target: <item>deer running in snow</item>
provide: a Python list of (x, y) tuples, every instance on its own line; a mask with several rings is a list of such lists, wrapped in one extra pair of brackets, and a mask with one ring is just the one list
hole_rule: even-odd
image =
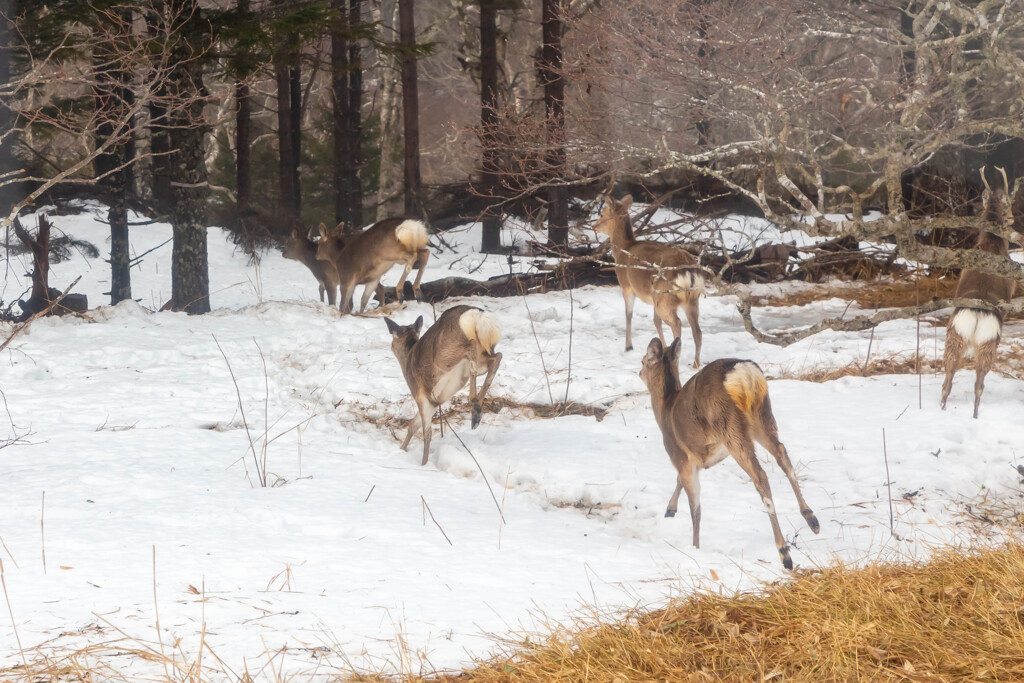
[[(296, 228), (291, 234), (282, 253), (285, 258), (301, 262), (310, 270), (319, 283), (320, 302), (324, 302), (324, 296), (326, 291), (328, 301), (331, 306), (335, 306), (338, 283), (337, 273), (333, 264), (317, 259), (317, 244), (308, 234), (304, 235)], [(322, 232), (327, 229), (321, 222), (320, 227)]]
[(672, 245), (635, 238), (628, 210), (633, 202), (630, 194), (618, 201), (607, 195), (604, 208), (593, 229), (609, 236), (616, 274), (625, 302), (626, 326), (626, 352), (633, 348), (631, 338), (631, 321), (635, 297), (654, 306), (654, 320), (659, 338), (664, 343), (662, 320), (668, 322), (675, 340), (680, 338), (682, 326), (677, 309), (682, 306), (692, 332), (695, 347), (693, 367), (699, 368), (702, 336), (699, 324), (699, 297), (704, 290), (705, 282), (710, 273), (698, 265), (695, 257), (683, 249)]
[(746, 360), (722, 359), (711, 362), (681, 386), (678, 365), (681, 342), (677, 337), (668, 349), (657, 339), (652, 339), (642, 362), (640, 377), (649, 389), (654, 414), (663, 436), (664, 445), (677, 472), (677, 484), (664, 516), (673, 517), (676, 513), (680, 492), (685, 489), (690, 509), (694, 547), (698, 547), (701, 512), (699, 497), (699, 472), (716, 464), (731, 455), (752, 480), (763, 502), (771, 522), (775, 543), (785, 568), (792, 569), (792, 561), (778, 522), (768, 479), (756, 457), (754, 444), (755, 440), (769, 451), (789, 479), (804, 518), (815, 535), (820, 531), (819, 522), (804, 500), (786, 449), (779, 439), (764, 375), (755, 363)]
[(418, 270), (413, 286), (416, 297), (421, 298), (420, 283), (429, 255), (427, 245), (427, 229), (421, 220), (403, 218), (393, 218), (380, 221), (362, 232), (351, 235), (342, 235), (343, 224), (339, 224), (334, 230), (328, 231), (321, 223), (321, 236), (317, 252), (317, 259), (333, 264), (337, 271), (341, 292), (339, 305), (343, 313), (350, 313), (352, 309), (352, 300), (355, 287), (360, 284), (365, 286), (361, 301), (360, 312), (364, 312), (371, 296), (376, 290), (380, 304), (383, 305), (382, 289), (379, 284), (382, 276), (396, 263), (404, 264), (404, 268), (396, 287), (397, 299), (402, 302), (404, 284), (411, 269), (415, 266)]
[[(421, 315), (412, 325), (400, 326), (389, 318), (384, 318), (392, 338), (392, 350), (399, 362), (418, 409), (418, 421), (415, 416), (410, 423), (402, 447), (405, 451), (417, 430), (423, 430), (423, 449), (422, 466), (428, 462), (432, 418), (438, 407), (448, 400), (468, 382), (472, 409), (471, 428), (475, 429), (479, 423), (482, 411), (481, 404), (500, 364), (502, 355), (494, 350), (501, 334), (496, 317), (476, 307), (459, 305), (445, 311), (432, 326), (420, 337), (423, 320)], [(486, 373), (482, 388), (477, 392), (476, 377)]]
[[(999, 312), (975, 308), (961, 308), (957, 307), (948, 321), (943, 359), (945, 378), (942, 389), (941, 408), (945, 409), (955, 373), (959, 369), (965, 352), (973, 346), (975, 352), (976, 379), (973, 417), (977, 418), (986, 375), (993, 365), (1002, 330), (1002, 317)], [(1012, 300), (1016, 283), (1012, 279), (965, 268), (961, 273), (955, 294), (955, 298), (972, 298), (994, 303)], [(985, 168), (980, 171), (985, 189), (983, 193), (983, 216), (985, 220), (1010, 227), (1013, 221), (1011, 210), (1012, 198), (1004, 169), (999, 168), (1005, 187), (1001, 190), (992, 191), (985, 177)], [(979, 229), (975, 231), (975, 249), (1009, 258), (1008, 241), (990, 232)]]

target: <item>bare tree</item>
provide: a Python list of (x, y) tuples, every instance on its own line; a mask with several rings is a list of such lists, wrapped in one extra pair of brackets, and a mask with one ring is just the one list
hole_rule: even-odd
[(414, 0), (398, 0), (399, 30), (399, 38), (402, 46), (401, 75), (404, 135), (404, 185), (405, 213), (410, 216), (422, 216), (422, 183), (420, 169), (420, 144), (416, 38), (414, 19)]

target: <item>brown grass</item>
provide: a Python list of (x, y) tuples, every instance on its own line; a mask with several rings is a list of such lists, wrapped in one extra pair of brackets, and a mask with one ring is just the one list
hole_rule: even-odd
[[(769, 379), (790, 379), (820, 383), (834, 380), (845, 377), (869, 377), (883, 375), (918, 374), (943, 374), (942, 359), (927, 357), (922, 353), (919, 371), (914, 356), (900, 355), (887, 355), (874, 357), (868, 363), (856, 362), (841, 366), (819, 366), (808, 369), (794, 370), (784, 369), (780, 371), (768, 373)], [(999, 346), (999, 351), (992, 371), (1007, 377), (1024, 379), (1024, 345), (1013, 343), (1004, 343)], [(969, 356), (961, 367), (961, 371), (968, 370), (973, 371), (973, 357)]]
[(858, 569), (839, 567), (801, 574), (791, 583), (775, 585), (760, 593), (729, 596), (704, 593), (654, 612), (631, 614), (619, 622), (585, 626), (574, 632), (554, 634), (539, 645), (521, 645), (518, 653), (486, 662), (457, 676), (444, 676), (435, 680), (486, 683), (494, 681), (832, 681), (1009, 681), (1024, 680), (1024, 544), (1012, 543), (978, 552), (948, 550), (926, 564), (882, 565)]
[(956, 278), (940, 278), (932, 276), (908, 277), (908, 279), (896, 281), (889, 278), (868, 281), (842, 282), (824, 285), (778, 297), (755, 297), (754, 303), (758, 305), (779, 306), (800, 306), (817, 301), (833, 298), (856, 301), (862, 309), (871, 310), (879, 308), (904, 307), (926, 302), (934, 298), (950, 298), (954, 295), (957, 283)]

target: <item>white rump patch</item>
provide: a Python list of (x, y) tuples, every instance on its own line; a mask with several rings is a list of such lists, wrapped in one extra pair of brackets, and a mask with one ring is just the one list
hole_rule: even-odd
[(468, 339), (477, 340), (486, 353), (491, 354), (495, 346), (500, 339), (500, 326), (497, 319), (493, 314), (475, 308), (466, 311), (460, 316), (459, 323), (461, 329)]
[(675, 281), (675, 286), (679, 289), (678, 294), (688, 294), (690, 291), (705, 292), (705, 279), (701, 272), (696, 270), (688, 270), (676, 276)]
[(424, 248), (427, 243), (427, 232), (425, 224), (421, 221), (416, 219), (407, 219), (398, 225), (395, 229), (396, 238), (407, 248), (411, 250), (418, 250)]
[(979, 345), (1000, 338), (1002, 324), (998, 316), (993, 313), (976, 309), (965, 309), (955, 311), (951, 320), (950, 325), (956, 332), (970, 344)]

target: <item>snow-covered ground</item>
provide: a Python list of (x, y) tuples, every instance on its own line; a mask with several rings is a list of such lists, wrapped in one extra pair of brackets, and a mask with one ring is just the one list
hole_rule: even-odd
[[(39, 319), (1, 355), (0, 384), (11, 421), (25, 443), (0, 450), (3, 497), (0, 556), (10, 612), (0, 611), (0, 670), (42, 656), (80, 651), (81, 661), (132, 677), (166, 675), (160, 658), (121, 655), (129, 648), (204, 667), (209, 678), (278, 678), (356, 670), (413, 671), (457, 667), (492, 650), (494, 640), (540, 629), (581, 613), (655, 604), (698, 586), (730, 592), (784, 576), (761, 502), (749, 480), (731, 459), (702, 474), (703, 547), (691, 548), (689, 515), (662, 517), (675, 480), (638, 371), (643, 350), (654, 332), (650, 308), (638, 303), (634, 318), (635, 351), (624, 353), (624, 309), (617, 287), (594, 287), (522, 297), (392, 305), (386, 313), (404, 325), (422, 314), (429, 324), (445, 307), (467, 301), (494, 312), (501, 320), (503, 360), (492, 393), (509, 403), (471, 432), (462, 397), (442, 437), (436, 428), (429, 465), (420, 468), (420, 441), (403, 453), (404, 420), (415, 413), (380, 314), (343, 317), (317, 300), (317, 284), (302, 265), (271, 252), (255, 267), (214, 228), (209, 231), (212, 314), (152, 313), (170, 296), (170, 243), (146, 255), (132, 274), (136, 302), (90, 311), (88, 318)], [(782, 471), (761, 452), (783, 529), (799, 567), (887, 557), (922, 557), (939, 544), (969, 542), (957, 501), (1020, 491), (1015, 465), (1024, 458), (1024, 382), (990, 374), (978, 421), (971, 419), (973, 372), (960, 372), (946, 413), (937, 408), (941, 376), (923, 376), (908, 375), (849, 378), (823, 383), (772, 379), (770, 391), (781, 435), (796, 465), (804, 494), (823, 525), (818, 537), (807, 530)], [(743, 331), (732, 296), (702, 301), (703, 357), (749, 357), (773, 377), (864, 361), (866, 356), (913, 355), (917, 338), (915, 321), (890, 322), (871, 333), (824, 332), (786, 348), (757, 343)], [(102, 209), (91, 204), (82, 216), (53, 216), (55, 227), (99, 247), (101, 259), (75, 258), (52, 267), (51, 284), (61, 288), (78, 275), (93, 307), (106, 301), (108, 244)], [(484, 277), (509, 271), (507, 259), (476, 254), (477, 227), (444, 235), (455, 249), (432, 258), (425, 280), (452, 274)], [(757, 308), (754, 318), (763, 329), (798, 326), (847, 310), (848, 301), (830, 299), (799, 307)], [(606, 410), (603, 419), (575, 415), (542, 420), (526, 405), (567, 399)], [(132, 228), (133, 251), (140, 254), (170, 238), (167, 225)], [(11, 257), (0, 299), (23, 293), (28, 257)], [(921, 350), (928, 359), (941, 355), (943, 328), (922, 325)], [(269, 487), (257, 485), (257, 459), (265, 462)], [(693, 345), (685, 326), (683, 359), (690, 360)], [(1010, 325), (1008, 343), (1019, 343), (1024, 331)], [(505, 238), (524, 242), (529, 232), (518, 228)], [(527, 270), (531, 260), (516, 258), (512, 269)]]

